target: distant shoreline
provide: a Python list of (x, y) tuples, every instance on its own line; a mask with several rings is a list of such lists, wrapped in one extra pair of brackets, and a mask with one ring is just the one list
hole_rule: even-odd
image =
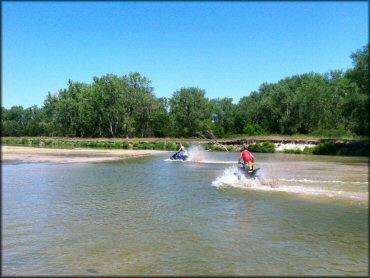
[(73, 149), (67, 149), (45, 148), (33, 147), (11, 146), (1, 146), (2, 156), (2, 161), (9, 161), (38, 162), (67, 163), (97, 162), (120, 160), (129, 158), (156, 155), (168, 152), (169, 151), (155, 150), (124, 150), (112, 149), (108, 150), (79, 148)]
[[(63, 156), (65, 161), (96, 161), (124, 159), (130, 157), (148, 155), (165, 152), (175, 152), (179, 147), (179, 143), (183, 144), (187, 149), (192, 145), (199, 145), (208, 151), (224, 151), (239, 152), (245, 143), (249, 145), (252, 152), (270, 152), (304, 154), (334, 155), (355, 156), (368, 156), (369, 152), (369, 143), (368, 138), (319, 138), (304, 136), (256, 136), (232, 138), (209, 139), (191, 138), (79, 138), (57, 137), (2, 137), (2, 146), (24, 148), (28, 148), (33, 150), (31, 154), (22, 157), (27, 160), (35, 159), (51, 161), (50, 152), (58, 156)], [(7, 151), (4, 157), (8, 160), (13, 158), (19, 160), (14, 152)], [(37, 149), (40, 150), (38, 155), (43, 157), (33, 158)], [(74, 157), (79, 156), (79, 159), (75, 158), (65, 159), (69, 156)], [(59, 154), (54, 150), (63, 150)], [(49, 151), (49, 157), (44, 157)]]

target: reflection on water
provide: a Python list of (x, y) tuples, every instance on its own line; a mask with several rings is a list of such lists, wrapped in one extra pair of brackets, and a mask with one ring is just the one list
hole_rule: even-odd
[(368, 164), (365, 158), (329, 157), (277, 154), (256, 154), (256, 166), (261, 168), (259, 180), (243, 183), (233, 182), (232, 166), (239, 153), (207, 153), (201, 158), (208, 163), (166, 161), (168, 155), (132, 159), (118, 162), (81, 164), (7, 163), (2, 165), (3, 275), (10, 275), (368, 275)]

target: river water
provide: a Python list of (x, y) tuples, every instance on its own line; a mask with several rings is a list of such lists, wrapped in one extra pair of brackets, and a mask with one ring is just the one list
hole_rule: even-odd
[(368, 275), (369, 256), (368, 227), (368, 158), (316, 156), (281, 154), (255, 154), (256, 160), (255, 167), (261, 168), (257, 180), (238, 180), (233, 173), (239, 153), (203, 152), (196, 162), (170, 162), (168, 153), (150, 157), (129, 159), (116, 162), (59, 164), (53, 163), (21, 163), (13, 161), (2, 161), (2, 275)]

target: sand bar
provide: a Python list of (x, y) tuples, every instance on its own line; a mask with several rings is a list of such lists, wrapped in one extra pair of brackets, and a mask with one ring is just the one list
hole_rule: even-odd
[(161, 154), (169, 151), (153, 150), (138, 150), (104, 149), (88, 149), (84, 148), (66, 149), (37, 148), (29, 147), (7, 146), (1, 146), (2, 154), (2, 161), (8, 161), (13, 160), (27, 162), (42, 162), (65, 163), (71, 163), (75, 162), (79, 163), (84, 162), (95, 162), (116, 160), (120, 160), (133, 157), (147, 156)]

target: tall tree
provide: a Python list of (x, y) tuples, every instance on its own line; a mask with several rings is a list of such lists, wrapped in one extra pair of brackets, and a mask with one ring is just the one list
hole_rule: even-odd
[(2, 136), (19, 136), (24, 135), (24, 127), (25, 123), (24, 114), (24, 110), (22, 106), (12, 106), (9, 110), (7, 109), (2, 109)]
[(127, 136), (130, 135), (130, 127), (134, 127), (136, 136), (145, 137), (151, 134), (150, 125), (151, 116), (155, 108), (156, 103), (156, 99), (153, 93), (153, 87), (151, 86), (151, 82), (148, 78), (141, 76), (139, 73), (135, 72), (130, 74), (127, 78), (128, 86), (124, 88), (124, 104), (128, 110), (127, 116), (126, 127)]
[(213, 113), (212, 117), (215, 125), (219, 127), (218, 135), (221, 136), (224, 134), (231, 134), (234, 132), (235, 126), (234, 128), (235, 118), (235, 111), (236, 105), (232, 103), (233, 99), (231, 98), (218, 98), (216, 99), (210, 100), (213, 105)]
[(181, 136), (194, 136), (198, 135), (201, 131), (201, 125), (202, 121), (211, 119), (211, 112), (210, 108), (209, 101), (205, 96), (205, 91), (195, 87), (191, 87), (187, 88), (183, 88), (175, 92), (170, 100), (170, 115), (174, 118), (175, 124), (175, 131), (176, 135)]
[(367, 45), (353, 53), (351, 55), (352, 61), (353, 59), (354, 68), (347, 71), (346, 76), (357, 84), (361, 92), (365, 94), (369, 94), (369, 61), (370, 63), (369, 56), (369, 44), (367, 44)]
[(359, 90), (353, 90), (352, 94), (346, 99), (344, 106), (344, 115), (354, 120), (353, 131), (358, 134), (365, 135), (369, 135), (369, 61), (369, 44), (362, 49), (352, 53), (351, 57), (353, 60), (354, 68), (347, 71), (345, 76), (356, 84)]
[(94, 91), (95, 104), (91, 106), (97, 108), (96, 113), (98, 114), (99, 124), (101, 127), (101, 133), (105, 134), (104, 133), (108, 131), (111, 137), (117, 137), (119, 130), (119, 128), (122, 123), (125, 113), (125, 108), (123, 100), (123, 92), (125, 87), (127, 87), (127, 80), (124, 78), (120, 78), (115, 75), (110, 74), (100, 77), (94, 77), (93, 89)]
[(167, 98), (160, 98), (156, 100), (155, 110), (154, 108), (154, 110), (151, 117), (150, 125), (152, 129), (153, 135), (156, 137), (163, 137), (172, 136), (172, 131), (174, 126), (173, 122), (173, 118), (170, 117), (168, 112), (169, 108), (169, 102)]

